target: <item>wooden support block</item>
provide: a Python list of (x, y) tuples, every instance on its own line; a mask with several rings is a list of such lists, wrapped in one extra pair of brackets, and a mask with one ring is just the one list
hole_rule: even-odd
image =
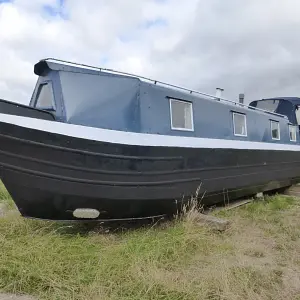
[(229, 210), (240, 207), (241, 206), (248, 204), (254, 201), (252, 200), (254, 199), (246, 199), (248, 200), (243, 200), (234, 202), (225, 207), (225, 210)]
[(206, 209), (205, 212), (206, 213), (211, 214), (209, 213), (225, 210), (229, 210), (240, 207), (241, 206), (248, 204), (254, 201), (254, 199), (245, 199), (247, 200), (242, 200), (234, 201), (230, 203), (225, 206), (214, 207)]
[(286, 189), (283, 193), (285, 195), (297, 197), (300, 197), (300, 186), (298, 185), (294, 185)]
[(229, 226), (230, 222), (227, 220), (221, 219), (210, 215), (200, 214), (199, 214), (196, 219), (196, 223), (203, 225), (206, 225), (215, 230), (220, 231), (225, 231)]

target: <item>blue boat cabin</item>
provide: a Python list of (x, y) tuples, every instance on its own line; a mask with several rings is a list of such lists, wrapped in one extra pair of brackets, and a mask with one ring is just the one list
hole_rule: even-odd
[(189, 92), (153, 82), (148, 82), (139, 78), (111, 72), (102, 71), (43, 60), (36, 64), (35, 71), (39, 78), (29, 106), (52, 112), (58, 121), (100, 128), (133, 132), (207, 138), (291, 144), (299, 143), (299, 134), (298, 125), (300, 121), (299, 98), (277, 98), (254, 101), (248, 106), (206, 95)]

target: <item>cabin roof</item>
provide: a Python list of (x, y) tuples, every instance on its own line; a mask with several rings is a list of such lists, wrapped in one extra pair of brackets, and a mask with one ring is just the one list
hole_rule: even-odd
[(41, 60), (34, 65), (34, 73), (39, 76), (43, 76), (47, 75), (49, 71), (53, 70), (54, 71), (61, 71), (78, 73), (96, 75), (102, 74), (108, 76), (125, 77), (137, 80), (139, 78), (136, 76), (129, 76), (130, 74), (113, 71), (108, 69), (95, 67), (83, 64), (79, 64), (55, 59), (51, 58), (47, 58)]
[(50, 70), (59, 71), (63, 71), (76, 72), (92, 74), (97, 74), (100, 72), (99, 71), (82, 68), (54, 62), (53, 62), (49, 60), (45, 59), (40, 61), (34, 65), (34, 73), (39, 76), (45, 76)]
[[(53, 58), (47, 58), (41, 60), (35, 64), (34, 69), (34, 73), (39, 76), (43, 76), (47, 75), (50, 70), (71, 72), (97, 75), (101, 74), (105, 74), (106, 76), (125, 77), (146, 82), (150, 82), (150, 84), (154, 85), (158, 85), (175, 90), (183, 92), (202, 98), (203, 96), (207, 99), (224, 102), (229, 105), (234, 106), (238, 105), (246, 109), (253, 108), (249, 105), (238, 103), (234, 101), (212, 95), (183, 87), (171, 84), (141, 76), (124, 72), (116, 71), (111, 69), (95, 67), (89, 65), (76, 63)], [(254, 109), (263, 113), (276, 115), (280, 117), (286, 118), (286, 116), (280, 114), (257, 108)], [(278, 97), (273, 99), (279, 99)], [(299, 103), (300, 105), (300, 98)]]

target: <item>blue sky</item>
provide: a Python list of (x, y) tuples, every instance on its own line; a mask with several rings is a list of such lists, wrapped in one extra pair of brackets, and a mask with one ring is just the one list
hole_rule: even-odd
[(67, 16), (66, 10), (64, 8), (64, 0), (57, 0), (55, 4), (56, 5), (48, 5), (50, 4), (43, 5), (43, 9), (49, 16), (53, 17), (57, 17), (57, 16), (65, 19), (69, 18)]
[[(151, 45), (155, 40), (159, 43), (161, 37), (168, 28), (168, 0), (148, 0), (144, 3), (139, 0), (130, 0), (126, 1), (114, 0), (109, 1), (93, 0), (80, 1), (76, 0), (69, 1), (59, 0), (22, 0), (6, 1), (0, 0), (0, 40), (3, 46), (4, 54), (0, 61), (6, 70), (0, 77), (0, 93), (2, 91), (2, 97), (9, 98), (19, 102), (26, 102), (36, 79), (32, 73), (32, 66), (38, 60), (44, 57), (54, 57), (107, 67), (113, 67), (131, 72), (144, 73), (147, 66), (146, 57), (151, 49)], [(17, 89), (12, 87), (16, 81), (20, 82)], [(14, 67), (10, 68), (13, 63)]]

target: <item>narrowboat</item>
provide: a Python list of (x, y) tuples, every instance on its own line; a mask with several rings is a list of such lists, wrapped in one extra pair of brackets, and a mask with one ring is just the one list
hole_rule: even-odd
[(130, 74), (53, 59), (43, 59), (34, 66), (34, 71), (38, 78), (29, 106), (17, 104), (4, 100), (0, 100), (0, 176), (22, 215), (26, 217), (56, 220), (112, 220), (153, 217), (177, 212), (200, 187), (199, 198), (205, 206), (248, 195), (283, 188), (300, 181), (299, 109), (300, 99), (283, 97), (253, 101), (248, 105), (224, 99), (219, 95), (213, 96)]

